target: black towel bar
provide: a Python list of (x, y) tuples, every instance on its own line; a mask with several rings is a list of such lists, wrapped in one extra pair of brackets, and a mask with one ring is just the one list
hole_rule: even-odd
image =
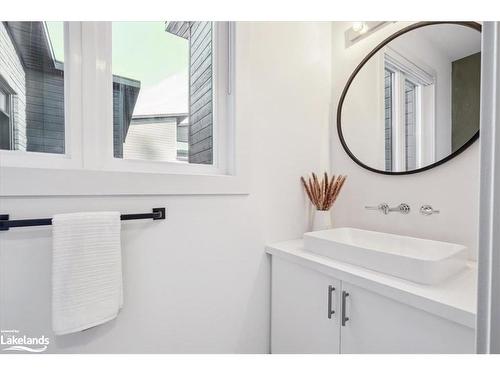
[[(0, 215), (0, 231), (5, 231), (10, 229), (8, 228), (19, 227), (26, 227), (37, 226), (52, 225), (52, 218), (35, 219), (13, 220), (9, 220), (9, 215)], [(164, 207), (160, 208), (153, 208), (151, 213), (131, 214), (123, 214), (120, 216), (121, 220), (133, 220), (146, 219), (161, 220), (165, 219), (165, 215), (166, 211)]]

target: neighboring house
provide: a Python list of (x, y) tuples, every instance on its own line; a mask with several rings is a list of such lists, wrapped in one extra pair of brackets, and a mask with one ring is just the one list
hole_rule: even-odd
[(171, 161), (176, 160), (183, 161), (187, 161), (187, 153), (188, 143), (187, 134), (188, 126), (187, 122), (188, 114), (177, 114), (133, 116), (129, 127), (127, 136), (123, 146), (123, 154), (128, 159), (163, 161)]

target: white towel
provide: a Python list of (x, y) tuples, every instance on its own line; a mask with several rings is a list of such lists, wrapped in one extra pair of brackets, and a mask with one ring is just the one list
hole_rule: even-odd
[(121, 247), (120, 240), (120, 214), (116, 212), (89, 212), (55, 215), (52, 220), (53, 233), (52, 294), (52, 318), (54, 334), (61, 335), (80, 331), (106, 322), (115, 318), (123, 304)]

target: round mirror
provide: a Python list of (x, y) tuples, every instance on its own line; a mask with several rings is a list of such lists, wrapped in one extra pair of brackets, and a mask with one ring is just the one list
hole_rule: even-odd
[(337, 128), (342, 145), (351, 158), (362, 167), (378, 173), (389, 174), (408, 174), (427, 170), (449, 160), (463, 151), (479, 137), (481, 44), (481, 25), (474, 22), (421, 22), (403, 29), (386, 39), (364, 58), (348, 80), (340, 99), (337, 115)]

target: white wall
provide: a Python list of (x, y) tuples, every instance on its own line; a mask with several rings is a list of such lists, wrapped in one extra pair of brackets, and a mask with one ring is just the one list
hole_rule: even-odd
[(369, 60), (359, 72), (351, 85), (345, 99), (342, 114), (342, 118), (348, 126), (343, 127), (343, 133), (345, 140), (359, 160), (376, 169), (385, 170), (385, 113), (384, 108), (385, 104), (384, 99), (384, 62), (382, 56), (378, 54)]
[[(331, 27), (329, 23), (240, 23), (237, 27), (237, 129), (248, 134), (246, 141), (251, 170), (249, 196), (133, 196), (0, 198), (0, 211), (18, 218), (51, 216), (56, 213), (84, 210), (118, 210), (122, 212), (142, 212), (158, 206), (167, 206), (168, 220), (160, 222), (124, 222), (122, 238), (124, 259), (125, 306), (115, 321), (87, 331), (51, 340), (50, 352), (130, 352), (153, 353), (265, 352), (269, 351), (270, 281), (270, 265), (264, 251), (264, 243), (300, 237), (306, 228), (305, 201), (298, 177), (312, 170), (324, 170), (328, 164)], [(0, 328), (17, 329), (27, 335), (50, 335), (50, 296), (51, 228), (16, 228), (0, 234)]]
[[(400, 234), (410, 235), (460, 243), (468, 246), (472, 257), (477, 253), (478, 204), (479, 174), (479, 146), (477, 142), (462, 154), (446, 164), (420, 174), (401, 176), (387, 176), (373, 173), (360, 167), (351, 160), (340, 145), (332, 115), (332, 127), (331, 148), (332, 172), (345, 174), (349, 176), (339, 199), (334, 208), (334, 222), (336, 226), (351, 226)], [(347, 22), (333, 22), (332, 27), (332, 104), (336, 107), (342, 90), (350, 74), (366, 54), (385, 38), (409, 23), (399, 23), (391, 24), (347, 49), (344, 48), (344, 31), (352, 25)], [(401, 202), (410, 203), (412, 211), (408, 216), (392, 213), (386, 216), (378, 212), (365, 210), (364, 205), (376, 205), (384, 201), (395, 207)], [(434, 208), (442, 210), (440, 214), (427, 217), (420, 215), (418, 211), (421, 204), (431, 204)]]

